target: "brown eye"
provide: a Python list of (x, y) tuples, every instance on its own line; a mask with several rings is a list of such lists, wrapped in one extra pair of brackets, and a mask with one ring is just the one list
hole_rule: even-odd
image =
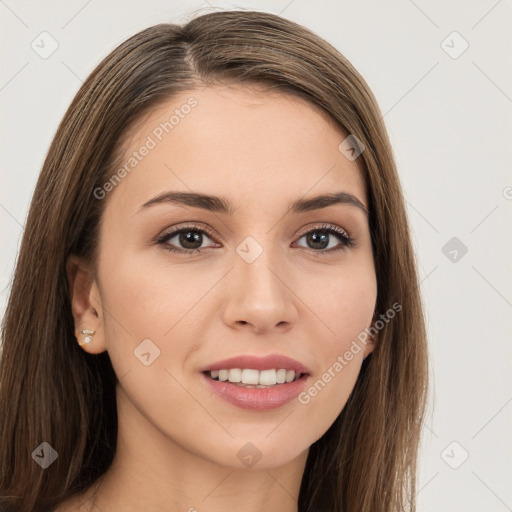
[[(158, 238), (157, 243), (161, 245), (167, 250), (173, 252), (187, 254), (198, 253), (204, 250), (216, 246), (211, 246), (201, 247), (206, 239), (213, 240), (213, 236), (204, 228), (192, 225), (178, 228), (164, 233)], [(313, 229), (307, 232), (300, 237), (306, 239), (306, 248), (320, 255), (329, 253), (349, 248), (355, 246), (355, 240), (351, 237), (342, 229), (334, 225), (326, 224)]]
[[(187, 226), (165, 233), (158, 239), (158, 243), (164, 246), (165, 249), (173, 252), (184, 253), (192, 253), (199, 252), (203, 249), (201, 247), (205, 238), (210, 239), (208, 232), (201, 228), (193, 226)], [(174, 241), (170, 243), (172, 239)]]
[[(355, 243), (354, 239), (349, 236), (344, 230), (333, 225), (324, 225), (309, 231), (300, 237), (306, 239), (307, 248), (308, 248), (320, 253), (325, 252), (327, 253), (338, 250), (353, 247)], [(335, 241), (333, 238), (338, 240), (338, 244), (330, 245)]]

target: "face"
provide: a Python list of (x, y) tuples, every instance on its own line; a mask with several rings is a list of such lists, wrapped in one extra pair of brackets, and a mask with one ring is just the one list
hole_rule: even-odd
[[(240, 449), (259, 454), (258, 468), (280, 466), (302, 454), (325, 433), (342, 410), (356, 382), (363, 356), (373, 349), (369, 343), (340, 369), (336, 364), (361, 332), (371, 324), (377, 292), (368, 217), (361, 205), (368, 206), (365, 188), (355, 161), (348, 160), (337, 148), (347, 136), (313, 105), (292, 96), (241, 86), (214, 86), (185, 93), (158, 107), (132, 130), (126, 142), (117, 182), (108, 183), (97, 196), (105, 195), (96, 272), (89, 288), (92, 310), (80, 310), (77, 296), (73, 299), (78, 327), (96, 329), (94, 341), (82, 347), (93, 354), (107, 350), (119, 380), (117, 392), (121, 423), (142, 425), (165, 445), (178, 446), (203, 459), (225, 466), (244, 467)], [(250, 388), (223, 381), (213, 382), (204, 369), (255, 369), (259, 362), (267, 372), (244, 372), (245, 379), (282, 379), (285, 373), (271, 370), (288, 370), (288, 378), (302, 378), (267, 388)], [(328, 205), (306, 203), (319, 195), (343, 193), (355, 199)], [(238, 356), (253, 356), (256, 360), (214, 364)], [(220, 373), (218, 378), (239, 379), (237, 371)], [(286, 356), (294, 361), (262, 358), (268, 356)], [(181, 203), (175, 193), (191, 193)], [(203, 194), (223, 200), (198, 198), (191, 194)], [(307, 391), (320, 380), (316, 393)]]

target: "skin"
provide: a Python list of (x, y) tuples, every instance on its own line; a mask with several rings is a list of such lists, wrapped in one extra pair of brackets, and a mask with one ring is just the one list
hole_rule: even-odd
[[(290, 201), (340, 191), (351, 193), (368, 207), (364, 185), (355, 161), (348, 160), (337, 148), (346, 135), (312, 104), (293, 96), (260, 90), (253, 86), (221, 85), (186, 92), (153, 110), (126, 137), (127, 158), (141, 146), (154, 129), (192, 96), (199, 102), (107, 196), (100, 234), (99, 255), (95, 270), (75, 256), (67, 261), (76, 328), (96, 330), (93, 341), (82, 348), (91, 355), (107, 351), (119, 380), (117, 388), (119, 428), (116, 458), (98, 488), (94, 503), (102, 511), (153, 511), (170, 510), (224, 512), (242, 507), (247, 512), (266, 510), (297, 511), (297, 499), (310, 445), (322, 436), (342, 410), (357, 379), (362, 360), (375, 346), (370, 342), (306, 406), (294, 400), (280, 408), (262, 412), (241, 409), (212, 394), (200, 379), (200, 369), (210, 363), (237, 355), (286, 354), (311, 368), (308, 387), (319, 379), (365, 328), (371, 325), (377, 290), (368, 220), (364, 211), (346, 203), (299, 214), (286, 212)], [(160, 204), (140, 209), (141, 205), (165, 191), (199, 192), (224, 197), (239, 208), (234, 217), (187, 206)], [(200, 253), (176, 254), (153, 241), (158, 235), (191, 222), (211, 229), (214, 237), (203, 233)], [(357, 242), (349, 249), (335, 235), (328, 235), (330, 253), (304, 236), (325, 223), (340, 227)], [(160, 349), (160, 355), (147, 367), (133, 354), (137, 346), (148, 337)], [(252, 236), (264, 250), (252, 264), (245, 261), (235, 250), (248, 235)], [(251, 469), (243, 465), (236, 454), (249, 441), (261, 452), (261, 458)], [(57, 511), (89, 510), (93, 489), (63, 504)], [(179, 236), (175, 236), (165, 244), (186, 250)]]

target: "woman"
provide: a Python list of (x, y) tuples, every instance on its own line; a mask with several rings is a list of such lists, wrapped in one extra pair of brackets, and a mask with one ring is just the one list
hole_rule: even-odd
[(193, 510), (372, 511), (414, 510), (416, 461), (427, 385), (426, 336), (414, 257), (401, 189), (388, 138), (376, 101), (363, 79), (343, 56), (321, 38), (292, 22), (264, 12), (226, 11), (199, 16), (183, 26), (162, 24), (143, 30), (119, 46), (99, 64), (77, 93), (55, 135), (34, 193), (3, 325), (3, 350), (0, 383), (0, 502), (2, 510), (67, 512), (73, 510)]

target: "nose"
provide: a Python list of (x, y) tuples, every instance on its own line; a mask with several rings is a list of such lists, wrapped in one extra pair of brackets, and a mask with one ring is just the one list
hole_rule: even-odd
[(285, 271), (283, 265), (278, 265), (275, 258), (271, 258), (266, 250), (253, 263), (248, 263), (237, 255), (233, 269), (228, 275), (229, 285), (226, 291), (226, 302), (223, 311), (223, 321), (232, 328), (250, 330), (256, 334), (283, 332), (290, 329), (297, 321), (298, 315), (293, 288), (289, 275)]

